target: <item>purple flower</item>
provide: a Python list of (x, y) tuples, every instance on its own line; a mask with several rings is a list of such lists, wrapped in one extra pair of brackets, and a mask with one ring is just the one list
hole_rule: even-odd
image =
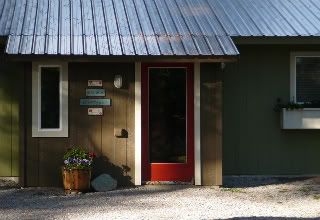
[(75, 167), (75, 168), (79, 167), (80, 168), (90, 167), (91, 166), (93, 161), (92, 158), (87, 158), (69, 157), (68, 159), (64, 160), (64, 164), (67, 166)]

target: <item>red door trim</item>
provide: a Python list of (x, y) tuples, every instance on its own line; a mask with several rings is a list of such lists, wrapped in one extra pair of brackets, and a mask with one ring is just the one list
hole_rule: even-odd
[[(141, 87), (142, 95), (141, 99), (142, 103), (141, 109), (142, 113), (142, 181), (191, 181), (194, 176), (194, 67), (192, 63), (142, 63), (141, 80)], [(149, 93), (149, 78), (148, 69), (151, 67), (182, 67), (187, 69), (187, 163), (185, 164), (180, 163), (172, 164), (161, 163), (153, 164), (149, 164)]]

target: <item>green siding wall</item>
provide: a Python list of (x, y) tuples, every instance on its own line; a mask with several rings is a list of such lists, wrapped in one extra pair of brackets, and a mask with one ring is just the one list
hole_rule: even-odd
[(280, 113), (274, 112), (273, 108), (278, 97), (285, 101), (289, 101), (290, 97), (290, 51), (297, 51), (320, 50), (320, 46), (294, 46), (268, 45), (260, 46), (256, 45), (246, 46), (243, 45), (239, 47), (241, 55), (238, 63), (228, 64), (224, 76), (224, 84), (223, 141), (223, 169), (224, 175), (297, 175), (320, 174), (320, 130), (303, 130), (289, 131), (280, 129)]
[(19, 176), (19, 133), (20, 135), (19, 126), (19, 104), (20, 96), (23, 95), (23, 90), (21, 89), (23, 84), (22, 75), (23, 77), (23, 65), (15, 63), (5, 63), (0, 61), (0, 177), (4, 177)]

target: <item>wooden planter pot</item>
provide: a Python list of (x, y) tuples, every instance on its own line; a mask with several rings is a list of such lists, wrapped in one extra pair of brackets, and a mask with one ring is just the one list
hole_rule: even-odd
[(68, 169), (62, 168), (63, 183), (64, 187), (66, 193), (77, 192), (86, 192), (90, 190), (91, 173), (91, 169)]

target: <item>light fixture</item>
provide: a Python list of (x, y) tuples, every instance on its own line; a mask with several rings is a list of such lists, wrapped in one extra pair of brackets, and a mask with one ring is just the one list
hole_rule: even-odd
[(120, 75), (115, 75), (114, 80), (114, 86), (119, 89), (122, 88), (123, 83), (122, 76)]
[(222, 62), (221, 65), (221, 70), (224, 70), (226, 66), (226, 63)]

